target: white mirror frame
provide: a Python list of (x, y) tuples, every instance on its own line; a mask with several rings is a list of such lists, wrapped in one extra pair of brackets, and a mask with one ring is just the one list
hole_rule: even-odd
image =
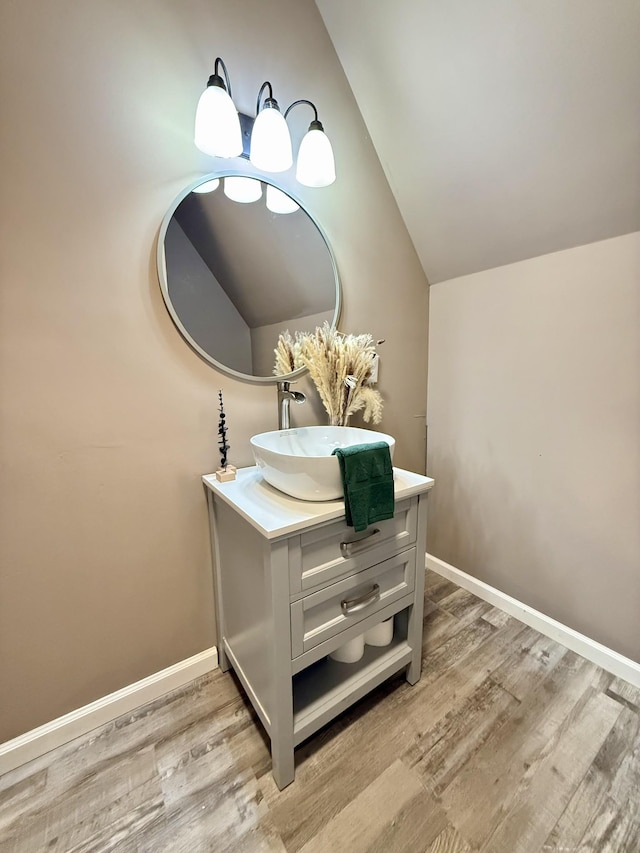
[(165, 255), (165, 238), (169, 224), (176, 210), (181, 203), (195, 188), (208, 181), (236, 176), (250, 177), (275, 187), (290, 196), (309, 217), (321, 236), (328, 251), (334, 276), (336, 294), (334, 315), (331, 324), (331, 328), (336, 328), (341, 313), (341, 285), (335, 256), (325, 233), (316, 218), (310, 212), (303, 201), (292, 193), (290, 189), (275, 181), (271, 177), (267, 178), (260, 174), (254, 174), (247, 171), (230, 169), (203, 175), (188, 185), (173, 201), (164, 217), (159, 231), (156, 254), (158, 278), (164, 302), (175, 326), (189, 345), (202, 359), (220, 372), (239, 380), (255, 384), (274, 384), (281, 381), (292, 381), (306, 374), (308, 370), (304, 367), (288, 374), (265, 376), (256, 376), (239, 372), (217, 361), (196, 342), (185, 328), (175, 310), (170, 298)]

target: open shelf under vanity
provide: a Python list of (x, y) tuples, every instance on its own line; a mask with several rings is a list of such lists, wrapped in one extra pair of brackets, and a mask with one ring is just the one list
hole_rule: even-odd
[[(411, 661), (412, 649), (406, 638), (406, 630), (396, 628), (391, 644), (383, 647), (365, 646), (364, 656), (356, 663), (341, 663), (327, 656), (293, 677), (293, 702), (294, 744), (297, 745), (388, 678), (408, 665)], [(397, 620), (407, 622), (403, 612), (397, 615)]]

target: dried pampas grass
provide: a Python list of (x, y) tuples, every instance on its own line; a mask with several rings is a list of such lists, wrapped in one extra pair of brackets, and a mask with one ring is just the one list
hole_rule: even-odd
[(288, 331), (281, 334), (275, 351), (274, 375), (284, 375), (302, 366), (307, 367), (328, 415), (332, 425), (346, 425), (350, 416), (358, 411), (362, 411), (364, 420), (379, 423), (382, 416), (383, 401), (379, 392), (367, 383), (371, 376), (376, 353), (374, 341), (370, 334), (342, 335), (326, 323), (311, 333), (296, 333), (294, 339)]
[(274, 351), (276, 357), (273, 373), (277, 376), (287, 375), (302, 366), (299, 354), (299, 346), (296, 340), (291, 336), (290, 332), (287, 330), (280, 334), (276, 348)]

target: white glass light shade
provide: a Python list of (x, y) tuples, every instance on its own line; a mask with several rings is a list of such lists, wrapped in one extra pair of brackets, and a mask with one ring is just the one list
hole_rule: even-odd
[(197, 108), (195, 123), (195, 144), (197, 148), (208, 155), (228, 158), (238, 156), (243, 152), (242, 136), (238, 114), (231, 98), (226, 91), (219, 86), (207, 86), (200, 97)]
[(293, 163), (291, 139), (288, 127), (282, 114), (275, 107), (266, 107), (260, 111), (255, 120), (252, 131), (250, 153), (250, 160), (258, 169), (268, 172), (280, 172), (285, 171), (291, 167)]
[(203, 194), (211, 192), (216, 190), (220, 183), (220, 179), (211, 179), (213, 180), (206, 181), (193, 189), (193, 192)]
[(266, 207), (272, 212), (279, 214), (285, 214), (292, 213), (298, 210), (299, 206), (290, 196), (271, 185), (267, 185), (266, 194)]
[(224, 179), (224, 194), (230, 199), (236, 202), (243, 203), (251, 203), (260, 199), (262, 195), (262, 186), (260, 181), (249, 177), (237, 176), (229, 176)]
[(336, 179), (335, 162), (331, 143), (323, 131), (316, 129), (310, 129), (302, 140), (298, 153), (296, 173), (296, 179), (302, 184), (309, 187), (324, 187), (333, 183)]

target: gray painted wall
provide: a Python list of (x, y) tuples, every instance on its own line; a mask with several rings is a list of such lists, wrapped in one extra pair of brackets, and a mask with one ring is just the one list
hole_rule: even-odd
[(252, 373), (251, 330), (174, 217), (167, 228), (165, 239), (165, 255), (169, 294), (174, 308), (183, 325), (198, 345), (222, 364), (241, 373)]
[(640, 49), (640, 5), (637, 0), (491, 1), (400, 0), (392, 4), (316, 0), (360, 107), (384, 169), (430, 282), (429, 377), (429, 473), (437, 479), (430, 498), (430, 549), (441, 558), (625, 654), (639, 659), (640, 465), (639, 457), (640, 263), (637, 235), (607, 241), (640, 229)]
[(625, 655), (640, 661), (640, 306), (640, 232), (441, 283), (431, 287), (428, 416), (428, 473), (437, 480), (430, 496), (429, 550), (436, 556)]
[[(0, 326), (0, 478), (2, 485), (0, 516), (0, 741), (6, 740), (208, 648), (215, 642), (208, 530), (201, 475), (217, 468), (218, 389), (223, 389), (233, 464), (252, 465), (249, 436), (277, 426), (276, 390), (229, 379), (203, 362), (183, 341), (164, 306), (155, 269), (156, 240), (163, 217), (176, 195), (196, 178), (224, 165), (196, 151), (192, 136), (196, 103), (219, 54), (229, 67), (238, 108), (252, 114), (259, 85), (269, 77), (281, 106), (303, 96), (315, 101), (336, 153), (338, 180), (328, 189), (299, 191), (325, 228), (335, 250), (345, 292), (341, 329), (386, 338), (380, 387), (386, 401), (383, 429), (397, 437), (397, 464), (419, 470), (423, 464), (428, 306), (426, 280), (322, 21), (312, 0), (252, 0), (223, 4), (194, 0), (64, 3), (64, 13), (45, 0), (0, 4), (0, 98), (2, 102), (0, 232), (3, 236)], [(318, 423), (326, 415), (312, 401), (296, 409), (294, 418)], [(296, 147), (309, 120), (303, 111), (294, 133)]]
[(408, 0), (377, 4), (365, 0), (317, 0), (416, 249), (431, 283), (634, 231), (640, 228), (640, 49), (640, 3), (636, 0)]

